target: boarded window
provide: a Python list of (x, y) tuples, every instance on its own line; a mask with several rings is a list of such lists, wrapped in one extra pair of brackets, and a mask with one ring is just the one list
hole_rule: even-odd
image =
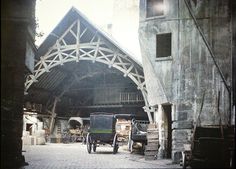
[(164, 15), (164, 7), (163, 0), (147, 0), (146, 3), (146, 16), (147, 18), (156, 16), (160, 16)]
[(162, 57), (166, 57), (171, 56), (171, 33), (167, 33), (165, 34), (160, 34), (156, 35), (156, 56), (157, 58)]

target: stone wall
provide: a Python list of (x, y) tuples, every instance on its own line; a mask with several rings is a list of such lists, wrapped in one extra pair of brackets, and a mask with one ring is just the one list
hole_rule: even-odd
[(23, 118), (23, 108), (24, 86), (24, 76), (26, 68), (25, 66), (26, 44), (27, 41), (30, 42), (30, 38), (28, 30), (28, 26), (32, 25), (34, 28), (34, 21), (32, 21), (34, 14), (35, 1), (18, 1), (11, 0), (7, 1), (1, 1), (1, 168), (11, 168), (20, 166), (24, 164), (24, 158), (22, 155), (22, 143), (21, 136), (22, 138)]
[[(164, 0), (165, 8), (165, 16), (157, 17), (147, 19), (145, 16), (145, 0), (140, 0), (140, 18), (139, 35), (144, 69), (148, 92), (148, 98), (151, 106), (161, 104), (168, 102), (172, 104), (173, 108), (172, 117), (172, 157), (173, 161), (177, 162), (181, 156), (180, 153), (183, 149), (183, 144), (189, 142), (192, 128), (195, 123), (200, 110), (200, 106), (203, 100), (203, 95), (205, 94), (203, 109), (200, 117), (201, 125), (219, 125), (219, 115), (217, 111), (217, 99), (220, 98), (220, 111), (223, 124), (228, 124), (230, 115), (229, 94), (215, 65), (209, 51), (206, 46), (183, 0)], [(231, 40), (232, 39), (230, 1), (221, 0), (213, 1), (215, 0), (202, 1), (189, 1), (193, 12), (211, 47), (216, 55), (216, 61), (224, 75), (228, 85), (230, 85), (232, 78), (231, 65), (232, 67), (231, 58), (232, 60), (231, 51), (232, 47)], [(162, 33), (172, 33), (172, 53), (170, 57), (162, 58), (156, 58), (156, 35)], [(159, 95), (165, 95), (166, 99), (160, 99)], [(165, 93), (161, 94), (160, 89)]]

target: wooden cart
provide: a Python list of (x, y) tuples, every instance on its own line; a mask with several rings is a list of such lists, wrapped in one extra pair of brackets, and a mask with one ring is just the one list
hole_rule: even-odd
[(188, 165), (192, 168), (231, 168), (234, 159), (233, 158), (232, 153), (234, 153), (234, 130), (233, 126), (231, 127), (227, 126), (223, 126), (223, 133), (220, 126), (202, 126), (196, 128), (195, 136), (194, 136), (192, 144), (187, 144), (185, 145), (185, 149), (182, 153), (182, 165), (185, 169)]
[(133, 152), (133, 149), (134, 143), (141, 143), (142, 145), (142, 152), (143, 154), (145, 150), (145, 146), (147, 143), (147, 130), (149, 122), (150, 121), (139, 120), (135, 120), (133, 117), (131, 124), (131, 129), (129, 139), (129, 151), (132, 152)]
[(95, 153), (96, 151), (97, 144), (101, 145), (106, 144), (110, 144), (113, 148), (113, 154), (116, 154), (118, 150), (119, 146), (118, 147), (117, 134), (115, 128), (116, 119), (114, 115), (103, 112), (95, 112), (97, 113), (92, 113), (90, 116), (90, 127), (89, 131), (87, 135), (86, 141), (87, 149), (88, 153), (91, 153), (91, 150), (92, 148)]

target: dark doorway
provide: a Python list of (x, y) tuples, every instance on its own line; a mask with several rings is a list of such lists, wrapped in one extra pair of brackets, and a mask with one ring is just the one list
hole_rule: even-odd
[(166, 145), (166, 151), (167, 149), (166, 154), (167, 152), (166, 156), (167, 158), (171, 158), (172, 144), (172, 126), (171, 128), (172, 124), (171, 111), (171, 106), (173, 105), (169, 104), (166, 104), (168, 105), (162, 105), (163, 107), (164, 112), (165, 116), (164, 118), (165, 120), (165, 129), (166, 133), (165, 133), (167, 137), (167, 141), (165, 147)]
[(26, 126), (26, 131), (29, 131), (29, 134), (32, 135), (32, 128), (33, 124), (27, 123)]

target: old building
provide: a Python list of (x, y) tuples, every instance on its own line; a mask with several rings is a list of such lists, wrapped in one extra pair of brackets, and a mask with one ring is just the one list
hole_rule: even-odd
[(20, 1), (10, 0), (8, 1), (1, 1), (1, 168), (6, 168), (17, 167), (25, 163), (24, 158), (22, 155), (22, 139), (21, 141), (23, 122), (23, 109), (24, 87), (25, 75), (32, 72), (34, 67), (34, 54), (35, 48), (34, 44), (35, 28), (35, 20), (34, 16), (35, 8), (35, 0), (30, 1), (26, 0)]
[(232, 1), (228, 0), (211, 0), (207, 1), (193, 0), (140, 0), (140, 12), (139, 39), (141, 47), (144, 71), (149, 103), (155, 115), (155, 120), (158, 124), (159, 128), (159, 136), (160, 146), (158, 154), (159, 158), (172, 157), (174, 162), (178, 162), (181, 157), (181, 152), (185, 143), (189, 143), (192, 135), (193, 127), (197, 122), (200, 125), (234, 125), (235, 109), (235, 95), (233, 102), (232, 98), (233, 94), (232, 89), (234, 83), (235, 86), (235, 74), (232, 73), (233, 64), (232, 59), (235, 58), (235, 20), (235, 14)]
[[(22, 154), (22, 138), (25, 144), (44, 144), (45, 131), (49, 132), (52, 139), (59, 137), (70, 117), (88, 117), (91, 112), (101, 111), (115, 113), (135, 114), (139, 119), (146, 119), (157, 124), (160, 146), (157, 156), (161, 158), (172, 158), (173, 162), (179, 162), (185, 144), (191, 142), (194, 126), (235, 126), (235, 79), (236, 51), (235, 47), (236, 27), (235, 21), (236, 11), (235, 0), (140, 0), (139, 7), (139, 37), (143, 61), (142, 65), (108, 35), (94, 25), (76, 9), (72, 8), (50, 34), (35, 54), (36, 49), (34, 45), (35, 25), (34, 15), (35, 1), (31, 0), (20, 1), (10, 0), (1, 2), (1, 155), (1, 168), (16, 168), (26, 163)], [(124, 15), (130, 11), (133, 16), (133, 20), (137, 19), (138, 0), (123, 0), (122, 2), (114, 1), (115, 11)], [(116, 27), (123, 20), (118, 14), (114, 14), (114, 23), (107, 26), (110, 31), (117, 29), (124, 33), (131, 19), (127, 18), (125, 26)], [(25, 109), (25, 113), (30, 112), (27, 116), (23, 116), (23, 104)], [(134, 36), (128, 33), (127, 37)]]
[(95, 112), (107, 112), (117, 114), (134, 114), (137, 118), (146, 119), (152, 119), (149, 111), (145, 112), (143, 107), (148, 107), (148, 103), (146, 95), (146, 89), (142, 66), (128, 53), (120, 47), (114, 40), (101, 30), (95, 26), (75, 8), (72, 8), (50, 34), (39, 48), (36, 54), (36, 62), (34, 72), (27, 77), (25, 84), (25, 103), (34, 103), (42, 105), (42, 109), (38, 113), (42, 115), (50, 115), (49, 120), (45, 121), (45, 127), (49, 129), (52, 138), (59, 137), (66, 126), (65, 123), (71, 117), (89, 117), (90, 113)]

